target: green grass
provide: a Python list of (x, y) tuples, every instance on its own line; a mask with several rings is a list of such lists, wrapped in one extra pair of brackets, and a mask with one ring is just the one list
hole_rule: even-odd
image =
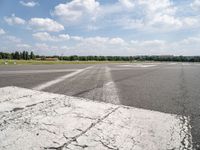
[(18, 64), (23, 65), (39, 65), (44, 64), (48, 65), (59, 64), (98, 64), (113, 63), (128, 63), (124, 61), (48, 61), (32, 60), (4, 60), (0, 59), (0, 65), (20, 65)]

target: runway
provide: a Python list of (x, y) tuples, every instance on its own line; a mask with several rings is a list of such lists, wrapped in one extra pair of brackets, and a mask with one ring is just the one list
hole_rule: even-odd
[(27, 65), (5, 66), (0, 66), (0, 87), (11, 86), (15, 86), (42, 91), (90, 99), (90, 100), (110, 103), (130, 106), (147, 110), (151, 110), (161, 112), (183, 116), (190, 118), (189, 123), (191, 130), (193, 146), (198, 149), (200, 145), (200, 76), (200, 65), (196, 63), (127, 63), (121, 64), (79, 65)]

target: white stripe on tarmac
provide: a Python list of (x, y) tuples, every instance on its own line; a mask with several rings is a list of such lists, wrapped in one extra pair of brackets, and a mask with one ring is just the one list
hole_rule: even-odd
[(108, 82), (107, 83), (103, 85), (103, 100), (106, 102), (114, 104), (120, 104), (119, 96), (118, 95), (118, 91), (114, 82), (113, 81), (110, 71), (110, 68), (106, 67), (106, 76), (108, 80)]
[(133, 64), (135, 65), (119, 65), (119, 67), (134, 67), (143, 68), (154, 67), (158, 65), (151, 64), (147, 65), (143, 64), (135, 64), (137, 65)]
[(94, 66), (92, 66), (82, 69), (80, 69), (76, 71), (66, 75), (60, 77), (56, 79), (45, 83), (40, 85), (33, 88), (35, 90), (42, 90), (46, 88), (56, 84), (63, 81), (68, 78), (72, 77), (84, 71), (93, 67)]
[(70, 72), (79, 70), (77, 69), (57, 69), (51, 70), (52, 69), (48, 70), (27, 70), (13, 71), (0, 71), (0, 74), (21, 74), (32, 73), (30, 74), (35, 73), (42, 73), (57, 72)]

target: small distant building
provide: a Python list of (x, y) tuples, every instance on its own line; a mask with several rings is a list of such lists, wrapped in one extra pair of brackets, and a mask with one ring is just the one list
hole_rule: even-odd
[(35, 58), (35, 60), (41, 61), (39, 60), (50, 61), (58, 61), (59, 59), (58, 58), (48, 57), (44, 57), (40, 58)]
[(54, 58), (48, 57), (43, 59), (46, 61), (58, 61), (60, 59), (56, 58)]
[(43, 59), (39, 58), (35, 58), (35, 60), (39, 60), (38, 61)]

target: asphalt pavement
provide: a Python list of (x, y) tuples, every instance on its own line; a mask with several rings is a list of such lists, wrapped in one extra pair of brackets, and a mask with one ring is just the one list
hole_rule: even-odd
[(55, 93), (78, 97), (85, 98), (95, 101), (99, 101), (130, 106), (147, 110), (152, 110), (160, 112), (185, 116), (190, 118), (190, 122), (193, 144), (193, 148), (200, 149), (200, 71), (200, 64), (196, 63), (144, 63), (132, 64), (123, 64), (77, 65), (27, 65), (5, 66), (0, 66), (0, 87), (11, 86), (15, 86)]

